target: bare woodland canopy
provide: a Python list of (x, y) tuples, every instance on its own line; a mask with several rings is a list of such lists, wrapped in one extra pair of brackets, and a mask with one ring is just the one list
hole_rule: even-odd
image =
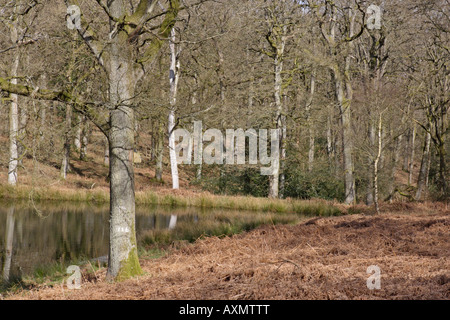
[[(105, 155), (110, 166), (112, 226), (120, 226), (120, 230), (134, 230), (134, 186), (133, 163), (134, 152), (150, 149), (150, 155), (143, 165), (155, 166), (156, 179), (161, 179), (164, 154), (173, 160), (172, 129), (182, 127), (192, 131), (193, 121), (202, 120), (204, 127), (224, 130), (236, 128), (278, 129), (281, 136), (279, 169), (272, 178), (259, 176), (259, 166), (213, 166), (216, 170), (208, 170), (208, 166), (182, 167), (193, 172), (198, 183), (219, 192), (252, 194), (258, 196), (338, 199), (347, 203), (364, 202), (373, 204), (396, 197), (422, 200), (426, 197), (441, 200), (449, 197), (448, 164), (449, 160), (450, 54), (450, 2), (446, 0), (337, 1), (243, 0), (204, 1), (196, 0), (81, 0), (77, 1), (61, 0), (0, 0), (0, 80), (2, 115), (2, 135), (10, 139), (1, 163), (9, 169), (9, 184), (20, 184), (20, 161), (25, 157), (32, 157), (37, 161), (59, 163), (63, 178), (70, 166), (70, 150), (72, 143), (85, 160), (93, 130), (104, 133)], [(127, 247), (110, 252), (109, 274), (114, 277), (138, 271), (139, 267), (130, 262), (135, 254), (135, 237), (118, 234), (112, 248)], [(68, 29), (67, 8), (70, 4), (79, 6), (81, 14), (80, 29)], [(381, 9), (380, 27), (368, 27), (374, 13), (367, 8), (372, 5)], [(177, 164), (170, 160), (174, 187), (178, 174)], [(151, 140), (140, 139), (145, 133)]]

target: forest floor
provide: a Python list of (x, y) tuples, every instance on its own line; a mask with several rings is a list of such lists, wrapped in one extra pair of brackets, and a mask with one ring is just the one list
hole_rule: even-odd
[[(353, 214), (336, 217), (322, 217), (309, 219), (296, 225), (266, 225), (245, 233), (223, 238), (212, 237), (198, 240), (194, 243), (173, 248), (163, 257), (155, 259), (140, 259), (144, 275), (118, 283), (105, 282), (106, 269), (102, 269), (89, 273), (84, 269), (82, 288), (78, 290), (70, 290), (63, 284), (51, 287), (45, 285), (13, 293), (8, 299), (161, 299), (193, 299), (197, 300), (218, 299), (224, 300), (235, 299), (408, 299), (450, 299), (450, 209), (444, 204), (419, 204), (399, 203), (385, 206), (382, 215)], [(379, 266), (381, 274), (381, 289), (368, 290), (367, 281), (371, 274), (367, 273), (368, 266)]]

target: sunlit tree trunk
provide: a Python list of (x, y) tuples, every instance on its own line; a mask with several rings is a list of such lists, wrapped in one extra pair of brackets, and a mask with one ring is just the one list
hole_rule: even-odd
[[(108, 69), (110, 102), (111, 106), (109, 114), (110, 126), (108, 139), (109, 143), (110, 169), (110, 242), (107, 276), (109, 280), (121, 280), (141, 273), (138, 256), (135, 229), (135, 197), (133, 160), (134, 160), (135, 119), (134, 110), (130, 104), (134, 96), (134, 90), (137, 82), (137, 78), (132, 59), (134, 50), (129, 45), (127, 32), (120, 30), (110, 42), (110, 55)], [(112, 15), (118, 18), (122, 17), (127, 13), (123, 2), (116, 0), (111, 2), (109, 8)]]
[[(18, 181), (18, 174), (17, 172), (19, 160), (18, 136), (19, 130), (19, 118), (18, 95), (16, 94), (10, 94), (11, 104), (10, 102), (9, 121), (9, 128), (10, 146), (8, 172), (8, 183), (13, 186), (17, 185)], [(18, 50), (14, 56), (14, 60), (13, 65), (11, 71), (11, 76), (16, 78), (18, 70), (20, 57)], [(17, 79), (13, 78), (10, 82), (17, 85)], [(15, 32), (15, 37), (17, 37), (17, 30), (15, 29), (12, 31)]]
[(179, 76), (179, 62), (177, 50), (175, 42), (176, 38), (175, 29), (172, 29), (171, 34), (169, 45), (170, 49), (170, 55), (171, 59), (170, 68), (170, 106), (168, 123), (169, 145), (169, 152), (171, 168), (172, 180), (172, 189), (179, 189), (179, 178), (177, 160), (175, 146), (175, 136), (173, 132), (175, 128), (175, 112), (177, 95), (177, 91)]
[(373, 201), (375, 205), (376, 213), (378, 214), (380, 213), (379, 204), (378, 182), (378, 176), (379, 162), (381, 157), (382, 151), (382, 114), (380, 113), (379, 117), (377, 134), (378, 138), (377, 152), (376, 156), (374, 160), (373, 169), (374, 172), (373, 177)]

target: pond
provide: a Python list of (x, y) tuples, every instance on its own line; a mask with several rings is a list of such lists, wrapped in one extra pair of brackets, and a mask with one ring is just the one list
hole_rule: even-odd
[[(1, 280), (14, 280), (33, 273), (39, 268), (59, 262), (81, 261), (85, 259), (94, 259), (107, 260), (109, 236), (109, 204), (101, 205), (94, 205), (85, 203), (47, 202), (43, 204), (21, 203), (0, 203), (0, 271), (2, 275)], [(199, 237), (211, 235), (228, 235), (245, 230), (249, 230), (263, 223), (293, 223), (301, 219), (299, 215), (261, 213), (212, 209), (159, 207), (155, 206), (137, 206), (136, 211), (136, 233), (138, 241), (140, 247), (158, 244), (169, 244), (175, 241), (193, 241)]]

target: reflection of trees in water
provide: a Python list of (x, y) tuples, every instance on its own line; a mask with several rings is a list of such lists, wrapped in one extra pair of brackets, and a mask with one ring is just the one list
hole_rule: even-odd
[[(0, 270), (2, 270), (2, 276), (6, 279), (32, 273), (37, 266), (50, 265), (55, 262), (67, 262), (104, 256), (108, 254), (109, 224), (109, 205), (99, 206), (92, 206), (84, 204), (67, 204), (39, 205), (39, 211), (43, 212), (42, 216), (37, 215), (35, 209), (28, 206), (20, 205), (0, 205)], [(165, 229), (173, 229), (180, 220), (193, 219), (182, 214), (187, 210), (180, 211), (181, 219), (177, 211), (171, 210), (166, 212), (159, 210), (155, 207), (137, 209), (136, 224), (137, 235), (144, 230)]]
[(14, 206), (7, 209), (6, 229), (5, 236), (5, 248), (4, 261), (2, 271), (3, 280), (8, 282), (10, 278), (10, 273), (12, 257), (13, 244), (14, 234), (14, 223), (15, 225), (14, 216)]
[(41, 209), (45, 214), (45, 218), (39, 218), (33, 209), (25, 207), (16, 208), (12, 207), (6, 210), (0, 208), (0, 235), (4, 235), (0, 243), (0, 247), (3, 257), (2, 267), (4, 278), (10, 274), (16, 277), (24, 273), (31, 273), (36, 266), (48, 265), (56, 261), (66, 262), (84, 257), (93, 257), (107, 254), (108, 226), (108, 210), (93, 208), (89, 209), (67, 208), (58, 209), (52, 208)]

